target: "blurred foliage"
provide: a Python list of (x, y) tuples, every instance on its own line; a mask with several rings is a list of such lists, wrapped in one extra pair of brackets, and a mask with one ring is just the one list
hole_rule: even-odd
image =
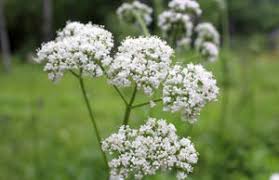
[[(129, 30), (136, 32), (137, 28), (125, 26), (119, 26), (119, 21), (115, 15), (115, 9), (124, 1), (112, 0), (53, 0), (53, 32), (58, 29), (62, 28), (67, 20), (86, 22), (91, 21), (98, 24), (103, 24), (114, 33), (117, 39), (122, 38), (128, 34)], [(5, 0), (5, 13), (7, 20), (7, 25), (13, 50), (18, 52), (27, 52), (33, 49), (39, 45), (41, 41), (42, 11), (42, 0)], [(230, 18), (231, 31), (236, 34), (255, 33), (266, 33), (270, 32), (274, 29), (279, 27), (279, 0), (228, 0), (228, 3)], [(220, 24), (220, 5), (217, 3), (223, 0), (198, 0), (204, 11), (203, 19), (211, 20), (216, 25)], [(162, 7), (166, 7), (168, 0), (153, 0), (146, 2), (155, 7), (153, 8), (156, 10), (161, 11)], [(152, 27), (156, 27), (154, 23)]]
[[(90, 122), (77, 82), (70, 74), (66, 74), (62, 81), (55, 85), (47, 79), (47, 74), (43, 72), (41, 65), (15, 64), (13, 72), (8, 76), (0, 76), (1, 87), (0, 94), (0, 179), (43, 180), (55, 179), (64, 180), (77, 179), (81, 180), (96, 179), (104, 179), (104, 166)], [(229, 59), (229, 65), (231, 72), (231, 82), (229, 87), (230, 95), (229, 109), (226, 120), (220, 119), (220, 101), (207, 105), (203, 110), (198, 122), (191, 131), (189, 125), (179, 120), (181, 115), (162, 112), (162, 107), (159, 103), (152, 111), (154, 117), (163, 118), (176, 125), (179, 136), (190, 136), (200, 154), (198, 163), (194, 169), (194, 173), (190, 175), (189, 180), (216, 180), (220, 179), (235, 180), (266, 180), (273, 173), (279, 170), (279, 143), (278, 124), (279, 110), (278, 102), (279, 96), (279, 86), (277, 78), (278, 74), (279, 62), (271, 54), (251, 55), (245, 51), (234, 54), (225, 54)], [(122, 121), (124, 108), (121, 101), (111, 86), (108, 86), (104, 78), (86, 79), (87, 87), (101, 133), (103, 138), (116, 131)], [(148, 108), (138, 108), (132, 113), (131, 126), (138, 127), (149, 114)], [(219, 83), (222, 78), (221, 64), (219, 60), (217, 64), (206, 64), (206, 68), (212, 71)], [(163, 173), (155, 176), (146, 178), (146, 180), (171, 180), (176, 178), (173, 174)], [(142, 94), (138, 94), (136, 103), (145, 102), (147, 98)], [(132, 95), (128, 89), (123, 90), (126, 96)]]

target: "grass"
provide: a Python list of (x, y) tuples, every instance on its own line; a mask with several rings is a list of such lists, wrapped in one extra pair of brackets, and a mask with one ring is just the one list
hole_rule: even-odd
[[(47, 79), (47, 75), (43, 72), (41, 66), (28, 64), (15, 64), (12, 74), (0, 74), (0, 179), (18, 180), (45, 179), (82, 179), (101, 179), (105, 178), (104, 166), (90, 120), (79, 89), (78, 81), (69, 74), (65, 75), (61, 82), (54, 84)], [(248, 179), (266, 180), (273, 172), (279, 171), (279, 79), (279, 60), (274, 57), (264, 54), (257, 56), (237, 56), (231, 55), (229, 63), (231, 76), (229, 110), (225, 120), (220, 118), (220, 102), (208, 104), (204, 109), (198, 122), (192, 129), (186, 124), (180, 121), (180, 114), (170, 114), (162, 112), (159, 104), (152, 112), (145, 108), (140, 108), (132, 113), (130, 126), (137, 127), (150, 115), (160, 118), (165, 118), (176, 125), (178, 132), (181, 136), (191, 136), (200, 154), (199, 162), (190, 178), (202, 180), (219, 179)], [(86, 79), (86, 85), (101, 134), (103, 138), (116, 131), (123, 121), (124, 107), (116, 92), (107, 84), (105, 79)], [(212, 65), (206, 65), (208, 69), (213, 71), (220, 83), (222, 76), (220, 69), (221, 65), (219, 63)], [(162, 173), (145, 179), (175, 179), (173, 174)], [(146, 98), (141, 93), (137, 98), (136, 102), (145, 102)], [(131, 91), (124, 89), (125, 96), (129, 96)]]

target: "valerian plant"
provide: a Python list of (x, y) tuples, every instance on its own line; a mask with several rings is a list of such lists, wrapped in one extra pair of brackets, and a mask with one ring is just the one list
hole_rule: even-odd
[[(45, 63), (44, 69), (48, 74), (50, 80), (57, 82), (63, 77), (64, 73), (69, 72), (78, 80), (85, 103), (89, 113), (104, 161), (111, 179), (125, 179), (129, 178), (140, 179), (146, 176), (155, 174), (161, 170), (166, 171), (176, 171), (177, 179), (186, 179), (189, 173), (193, 172), (193, 166), (198, 162), (198, 153), (190, 139), (178, 136), (174, 125), (163, 119), (149, 118), (138, 128), (131, 128), (129, 124), (131, 112), (137, 108), (150, 105), (150, 108), (161, 102), (165, 111), (181, 113), (184, 121), (192, 124), (196, 122), (200, 112), (205, 105), (217, 99), (219, 90), (214, 76), (201, 65), (190, 64), (186, 65), (174, 63), (175, 49), (179, 44), (193, 45), (200, 54), (209, 61), (213, 61), (218, 57), (219, 34), (210, 23), (201, 23), (196, 26), (196, 20), (202, 13), (199, 4), (193, 0), (172, 0), (169, 4), (169, 9), (160, 15), (158, 24), (161, 28), (167, 41), (149, 33), (148, 26), (152, 21), (152, 8), (137, 1), (122, 4), (117, 10), (117, 14), (122, 20), (142, 28), (143, 36), (137, 37), (128, 37), (122, 41), (116, 52), (112, 52), (114, 45), (112, 33), (101, 26), (90, 23), (84, 24), (77, 22), (69, 22), (62, 30), (57, 32), (57, 36), (54, 40), (44, 44), (38, 49), (36, 61), (40, 63)], [(108, 85), (113, 86), (125, 106), (125, 110), (123, 114), (123, 123), (117, 132), (104, 139), (100, 138), (100, 131), (91, 107), (83, 79), (85, 75), (93, 79), (102, 76), (107, 78)], [(136, 94), (141, 91), (150, 100), (139, 104), (135, 104)], [(131, 88), (132, 96), (128, 98), (122, 93), (122, 88)], [(112, 159), (108, 162), (107, 154), (112, 155)], [(196, 38), (193, 42), (193, 33), (196, 33)]]

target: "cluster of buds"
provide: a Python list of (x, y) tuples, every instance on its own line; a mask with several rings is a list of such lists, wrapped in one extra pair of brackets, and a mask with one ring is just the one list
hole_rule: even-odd
[(138, 1), (135, 1), (131, 3), (123, 3), (117, 10), (117, 14), (121, 20), (122, 20), (128, 23), (136, 24), (138, 23), (136, 17), (135, 18), (135, 13), (136, 13), (142, 18), (146, 25), (147, 25), (151, 24), (152, 20), (152, 12), (153, 12), (152, 8), (151, 8), (145, 4), (142, 3)]
[(196, 27), (197, 37), (195, 41), (195, 47), (197, 51), (199, 51), (204, 58), (211, 62), (215, 61), (218, 58), (219, 52), (220, 37), (218, 32), (215, 28), (211, 23), (205, 22), (206, 23), (201, 23)]
[(69, 70), (74, 71), (82, 72), (82, 74), (89, 75), (93, 77), (97, 77), (102, 76), (103, 72), (100, 66), (108, 66), (111, 62), (110, 52), (113, 46), (113, 39), (112, 34), (100, 26), (94, 25), (90, 23), (86, 24), (82, 24), (78, 22), (68, 22), (65, 28), (61, 31), (57, 33), (57, 38), (54, 40), (44, 44), (42, 46), (38, 51), (36, 61), (40, 63), (42, 62), (46, 62), (44, 69), (48, 74), (50, 80), (57, 81), (63, 76), (64, 72)]
[(177, 46), (183, 45), (183, 47), (189, 47), (191, 44), (191, 40), (193, 29), (194, 24), (193, 22), (196, 17), (200, 16), (202, 12), (199, 5), (196, 1), (192, 0), (173, 0), (168, 3), (169, 10), (162, 12), (159, 16), (158, 25), (161, 29), (165, 37), (170, 36), (171, 36), (171, 40), (174, 45)]
[(138, 129), (132, 129), (128, 126), (122, 126), (117, 133), (113, 134), (102, 142), (102, 146), (103, 150), (115, 156), (115, 158), (110, 161), (109, 165), (111, 169), (111, 176), (115, 179), (125, 179), (132, 176), (135, 179), (142, 179), (144, 176), (156, 174), (158, 170), (177, 170), (177, 179), (182, 180), (186, 178), (189, 173), (193, 170), (193, 165), (197, 163), (198, 159), (198, 154), (195, 149), (194, 146), (188, 138), (179, 138), (176, 133), (176, 129), (173, 124), (169, 124), (164, 120), (158, 120), (150, 117), (145, 124)]

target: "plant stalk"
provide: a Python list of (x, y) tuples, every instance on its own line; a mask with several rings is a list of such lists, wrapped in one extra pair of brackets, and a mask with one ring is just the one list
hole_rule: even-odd
[(95, 119), (93, 115), (92, 109), (88, 98), (87, 91), (86, 93), (84, 82), (82, 77), (80, 73), (79, 77), (79, 81), (83, 96), (84, 100), (86, 104), (86, 106), (88, 110), (91, 121), (93, 125), (98, 142), (100, 150), (102, 154), (104, 160), (105, 162), (106, 168), (109, 172), (109, 168), (108, 161), (106, 155), (102, 149), (101, 139), (100, 135)]
[[(137, 108), (148, 105), (149, 104), (151, 103), (149, 102), (144, 102), (146, 103), (142, 103), (132, 106), (132, 109)], [(157, 99), (155, 100), (150, 100), (154, 102), (159, 102), (163, 100), (161, 99)]]
[(130, 115), (133, 105), (136, 95), (137, 91), (137, 86), (136, 84), (131, 98), (129, 103), (128, 104), (127, 106), (126, 104), (126, 108), (124, 116), (123, 125), (128, 125), (128, 123)]
[(138, 13), (134, 11), (134, 13), (133, 11), (134, 15), (139, 23), (140, 26), (143, 31), (143, 34), (146, 36), (150, 36), (150, 34), (146, 25), (142, 18), (139, 14), (140, 13)]

